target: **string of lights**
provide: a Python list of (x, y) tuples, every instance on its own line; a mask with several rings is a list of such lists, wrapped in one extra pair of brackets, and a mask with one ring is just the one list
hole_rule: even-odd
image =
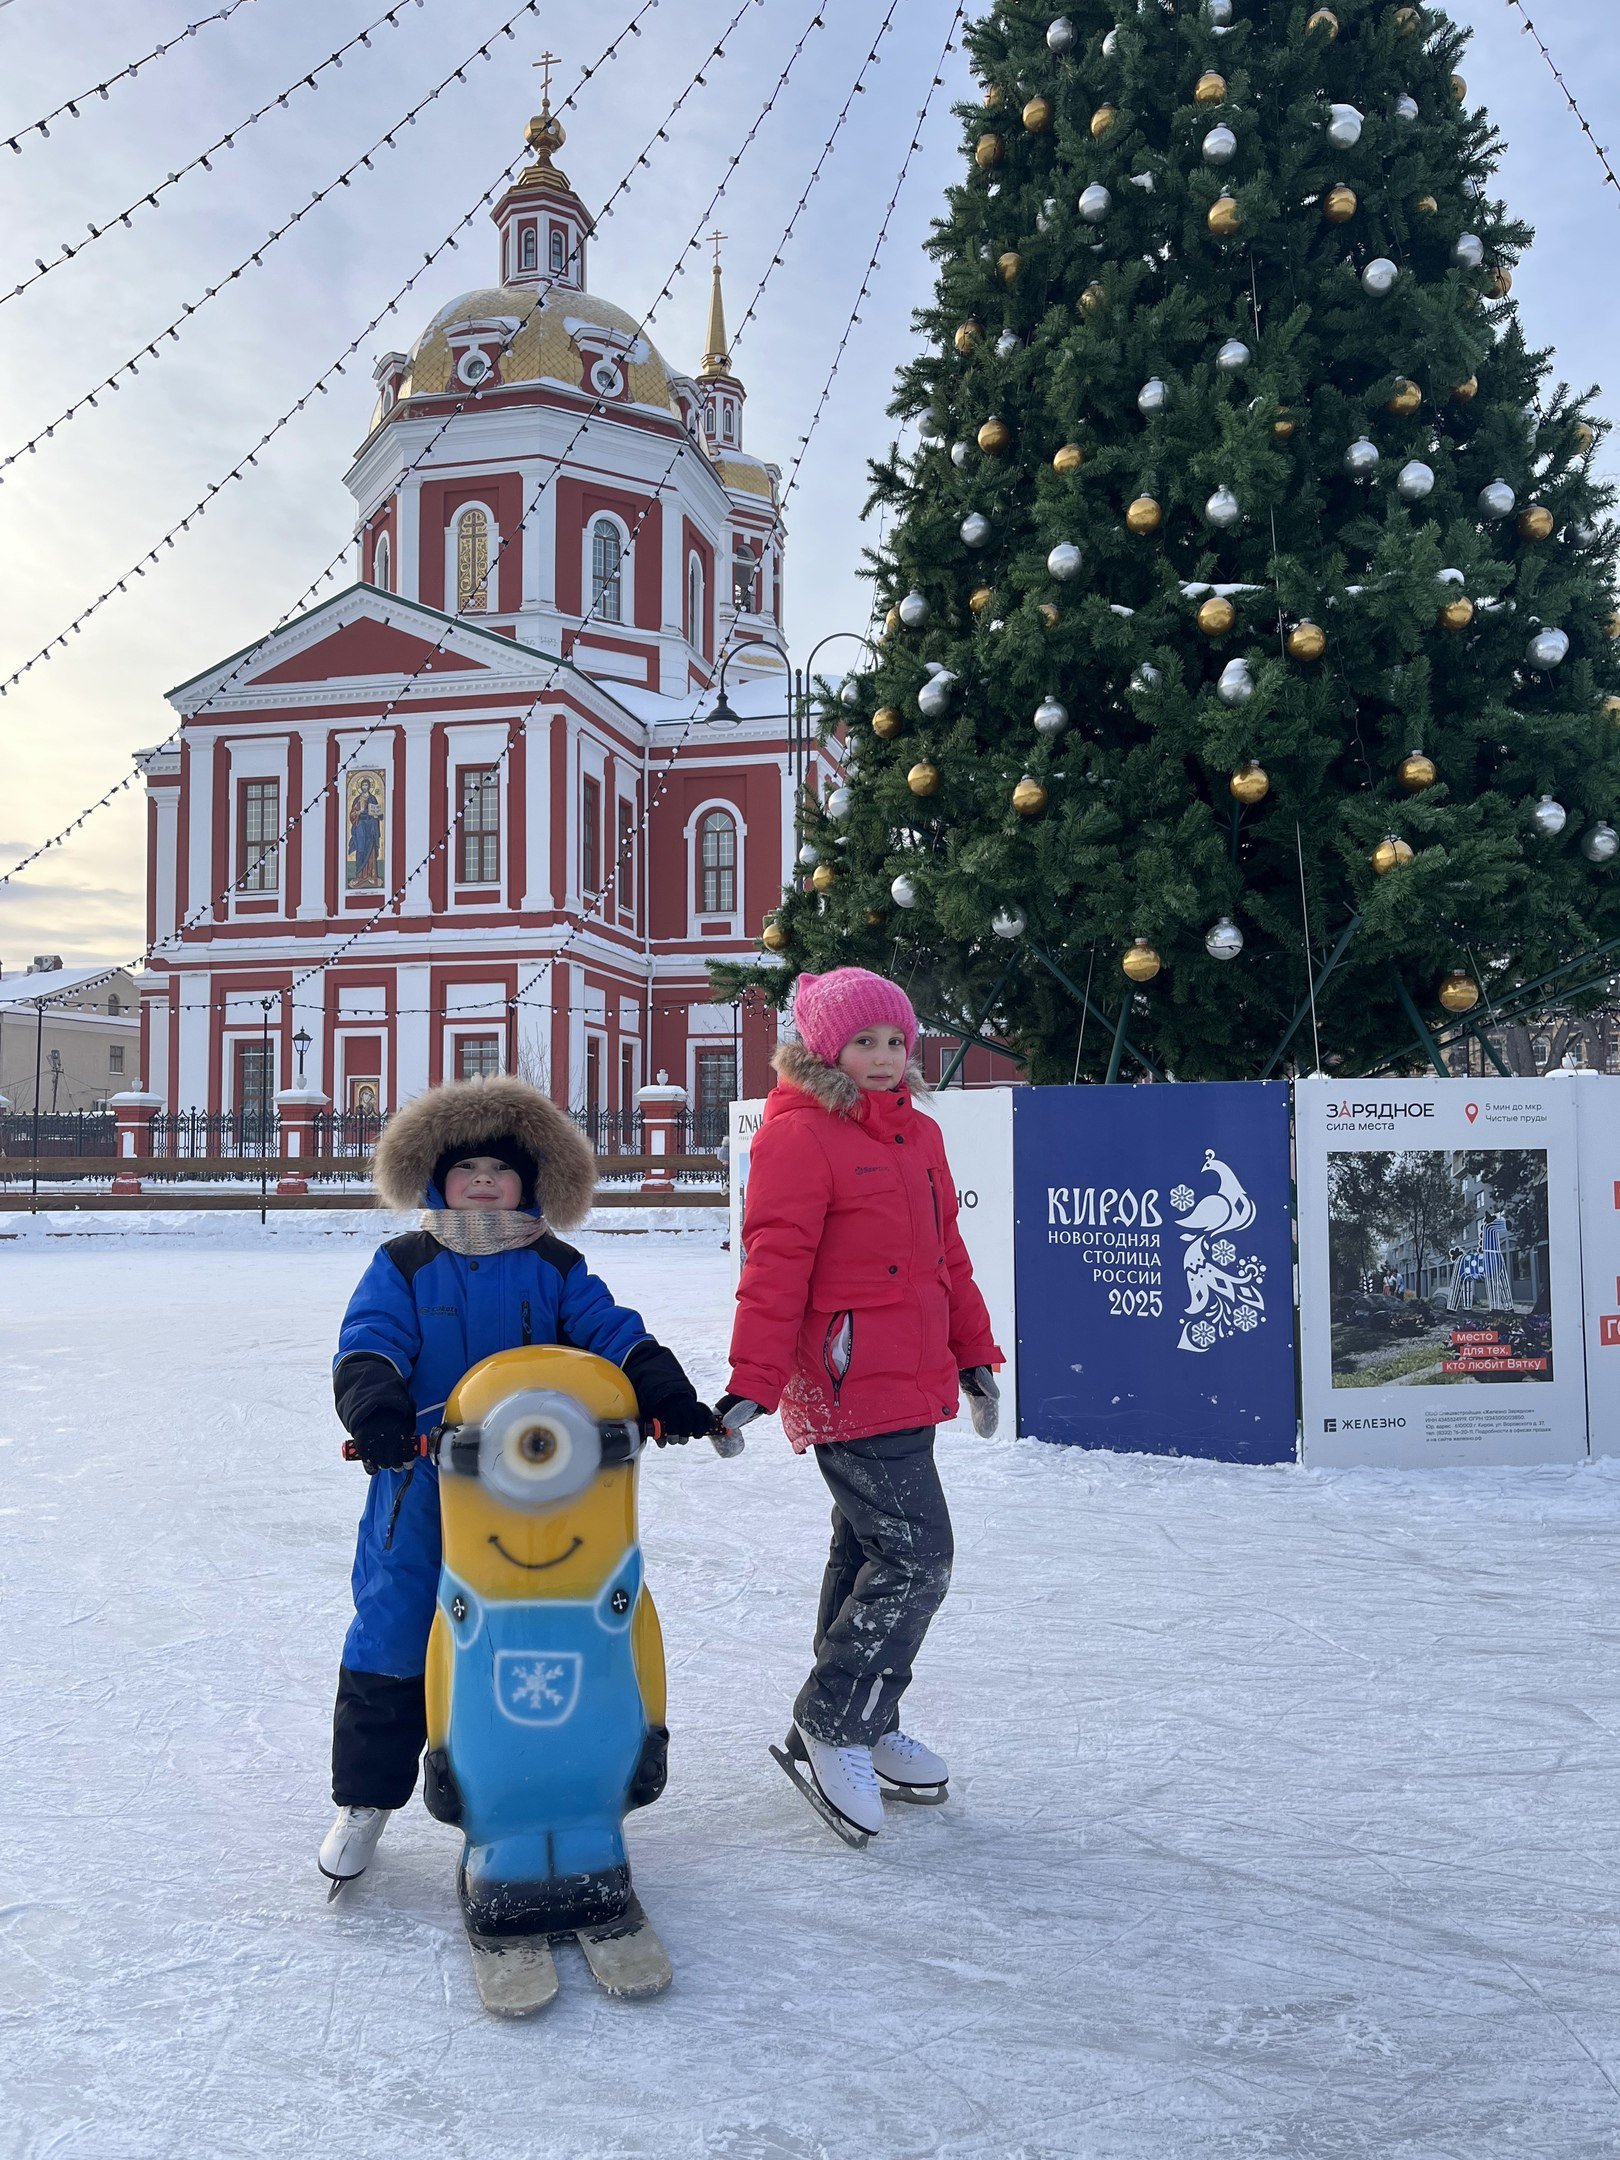
[[(348, 540), (278, 619), (271, 631), (244, 651), (229, 672), (188, 716), (194, 722), (222, 699), (257, 661), (265, 642), (302, 611), (315, 596), (336, 577), (347, 560), (352, 542)], [(637, 171), (646, 167), (656, 142), (665, 139), (668, 125), (702, 81), (702, 69), (724, 55), (725, 44), (753, 1), (743, 0), (729, 25), (608, 197), (599, 215), (605, 218), (633, 184)], [(139, 765), (49, 839), (41, 843), (0, 876), (0, 888), (80, 828), (86, 820), (142, 775)], [(640, 36), (642, 20), (660, 4), (660, 0), (644, 0), (633, 18), (595, 61), (585, 68), (574, 88), (557, 108), (559, 113), (571, 110), (587, 81), (616, 54), (630, 35)], [(484, 398), (487, 386), (479, 385), (458, 398), (401, 476), (401, 480), (424, 465), (451, 426)], [(398, 701), (397, 697), (375, 722), (323, 791), (299, 812), (300, 822), (363, 750)], [(460, 223), (468, 224), (499, 190), (522, 159), (515, 159)], [(402, 685), (402, 696), (443, 648), (447, 631), (428, 655), (428, 660)], [(189, 927), (229, 897), (228, 892), (209, 902), (180, 928)], [(502, 334), (500, 350), (503, 357), (522, 329), (522, 324)], [(542, 301), (557, 282), (550, 275), (536, 290)], [(284, 844), (292, 828), (291, 823), (277, 835), (276, 845)], [(605, 408), (599, 398), (592, 408), (592, 416)], [(570, 267), (577, 262), (577, 245), (568, 258)], [(498, 383), (498, 372), (492, 371), (489, 387)]]
[(340, 188), (348, 187), (360, 170), (373, 170), (373, 156), (396, 146), (399, 136), (454, 82), (466, 82), (465, 69), (481, 59), (487, 60), (498, 37), (516, 37), (512, 26), (525, 15), (535, 13), (542, 0), (525, 0), (506, 23), (429, 91), (415, 106), (322, 188), (317, 189), (291, 216), (275, 227), (223, 277), (206, 287), (198, 299), (185, 302), (176, 316), (133, 354), (71, 403), (56, 418), (0, 460), (0, 478), (25, 455), (31, 455), (86, 410), (96, 408), (100, 395), (121, 389), (125, 378), (139, 375), (141, 361), (154, 362), (175, 344), (203, 307), (252, 268), (261, 266), (268, 251)]
[(1620, 193), (1620, 180), (1605, 148), (1600, 144), (1527, 8), (1522, 0), (1507, 0), (1507, 5), (1516, 11), (1522, 21), (1522, 33), (1532, 37), (1582, 131), (1588, 140), (1603, 169), (1606, 184)]
[(228, 4), (188, 25), (181, 31), (97, 84), (67, 100), (38, 120), (18, 130), (4, 140), (7, 148), (20, 155), (26, 141), (33, 135), (49, 140), (51, 125), (64, 118), (78, 119), (82, 108), (94, 100), (107, 102), (113, 88), (136, 77), (142, 69), (212, 25), (225, 22), (249, 0), (228, 0)]
[[(17, 298), (62, 265), (79, 256), (112, 229), (129, 228), (136, 213), (158, 206), (161, 197), (196, 171), (213, 172), (213, 158), (235, 147), (236, 141), (269, 113), (287, 107), (290, 99), (305, 89), (315, 92), (328, 69), (341, 70), (345, 56), (360, 48), (370, 49), (372, 33), (386, 26), (396, 27), (410, 0), (395, 0), (397, 4), (248, 115), (194, 157), (102, 222), (87, 221), (87, 237), (75, 243), (62, 243), (54, 257), (36, 258), (34, 270), (0, 298), (0, 308)], [(263, 251), (299, 220), (294, 219), (273, 234), (250, 260), (256, 263)], [(320, 201), (329, 190), (322, 190), (305, 209)], [(348, 184), (345, 178), (331, 185)]]
[[(35, 667), (49, 661), (113, 597), (126, 591), (131, 581), (144, 575), (208, 510), (222, 493), (258, 462), (259, 454), (319, 395), (328, 395), (331, 381), (345, 372), (347, 364), (367, 338), (399, 307), (441, 255), (459, 245), (459, 236), (503, 189), (524, 162), (522, 152), (512, 160), (436, 246), (426, 251), (420, 266), (317, 377), (306, 392), (265, 430), (253, 447), (204, 492), (192, 509), (165, 532), (128, 570), (85, 607), (29, 659), (0, 681), (0, 699), (6, 696)], [(528, 0), (524, 12), (530, 12), (540, 0)], [(631, 33), (629, 26), (616, 43)]]

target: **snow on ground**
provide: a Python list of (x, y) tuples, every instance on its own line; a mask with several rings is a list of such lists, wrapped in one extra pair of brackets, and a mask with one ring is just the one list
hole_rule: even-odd
[[(1620, 1470), (1309, 1474), (1101, 1457), (952, 1434), (941, 1447), (959, 1533), (957, 1583), (926, 1649), (910, 1720), (957, 1768), (946, 1809), (900, 1811), (864, 1854), (836, 1845), (766, 1756), (805, 1666), (826, 1517), (820, 1478), (768, 1427), (733, 1464), (698, 1446), (652, 1456), (643, 1475), (645, 1547), (670, 1646), (671, 1790), (630, 1828), (639, 1886), (678, 1966), (675, 1988), (647, 2006), (608, 2003), (569, 1952), (561, 2002), (537, 2024), (502, 2028), (477, 2007), (453, 1897), (456, 1837), (416, 1807), (393, 1823), (371, 1874), (328, 1909), (313, 1852), (327, 1821), (327, 1730), (361, 1472), (340, 1462), (326, 1376), (332, 1333), (377, 1218), (307, 1217), (90, 1230), (83, 1218), (0, 1219), (5, 1747), (0, 1758), (0, 2152), (33, 2160), (361, 2160), (413, 2151), (484, 2160), (1262, 2160), (1262, 2156), (1581, 2156), (1619, 2153)], [(717, 1391), (729, 1300), (720, 1229), (585, 1237), (593, 1261)]]

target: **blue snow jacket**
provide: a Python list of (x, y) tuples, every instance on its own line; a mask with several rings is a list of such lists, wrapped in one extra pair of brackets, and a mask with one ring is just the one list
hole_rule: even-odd
[[(364, 1456), (380, 1436), (430, 1432), (459, 1379), (485, 1356), (531, 1343), (577, 1346), (622, 1367), (635, 1388), (641, 1415), (667, 1422), (697, 1400), (676, 1358), (650, 1335), (639, 1313), (618, 1305), (578, 1252), (549, 1233), (532, 1246), (475, 1258), (450, 1252), (425, 1230), (390, 1239), (376, 1252), (345, 1312), (332, 1376), (338, 1414)], [(440, 1526), (436, 1466), (420, 1458), (401, 1470), (380, 1468), (370, 1481), (353, 1568), (355, 1617), (346, 1637), (342, 1663), (352, 1670), (406, 1677), (422, 1673), (440, 1576)]]

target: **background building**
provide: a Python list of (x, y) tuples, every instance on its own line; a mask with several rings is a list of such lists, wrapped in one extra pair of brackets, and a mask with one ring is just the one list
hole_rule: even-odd
[(59, 962), (42, 957), (22, 975), (0, 979), (0, 1094), (14, 1114), (34, 1114), (38, 1066), (38, 1108), (46, 1115), (102, 1109), (111, 1095), (136, 1084), (140, 1070), (139, 998), (134, 977), (125, 970), (109, 976), (103, 968), (86, 967), (64, 970)]

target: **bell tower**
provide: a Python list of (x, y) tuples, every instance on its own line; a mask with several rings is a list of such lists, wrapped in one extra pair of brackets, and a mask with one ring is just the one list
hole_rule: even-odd
[(740, 381), (733, 375), (724, 311), (720, 249), (727, 236), (717, 231), (708, 236), (714, 251), (713, 275), (706, 352), (697, 378), (703, 403), (704, 442), (711, 456), (718, 458), (740, 451), (742, 444), (742, 411), (746, 394)]
[(501, 236), (501, 284), (528, 289), (586, 290), (586, 244), (596, 227), (566, 176), (552, 162), (566, 139), (565, 129), (552, 113), (549, 100), (550, 75), (557, 58), (548, 52), (535, 65), (543, 70), (542, 110), (528, 122), (524, 137), (536, 159), (517, 178), (493, 208), (492, 217)]

